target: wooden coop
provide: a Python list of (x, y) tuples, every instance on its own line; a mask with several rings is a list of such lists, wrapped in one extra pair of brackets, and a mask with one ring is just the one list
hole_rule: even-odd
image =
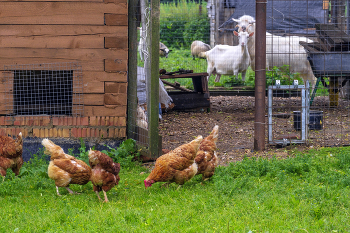
[(2, 74), (0, 85), (0, 134), (13, 136), (21, 132), (26, 137), (116, 138), (121, 139), (126, 138), (127, 86), (128, 42), (128, 9), (126, 0), (52, 1), (14, 1), (10, 0), (1, 2), (0, 15), (0, 67)]

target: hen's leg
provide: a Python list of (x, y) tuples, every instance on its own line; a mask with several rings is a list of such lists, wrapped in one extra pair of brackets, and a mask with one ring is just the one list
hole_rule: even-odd
[(104, 202), (108, 202), (108, 200), (106, 192), (103, 190), (104, 195), (105, 199)]
[(67, 187), (65, 187), (70, 194), (79, 194), (73, 191)]
[(60, 196), (61, 196), (58, 189), (58, 186), (56, 186), (57, 195)]
[(99, 200), (101, 201), (101, 199), (99, 195), (99, 193), (100, 192), (96, 191), (95, 192)]
[(168, 182), (164, 184), (160, 187), (167, 187), (168, 188), (170, 183)]
[(183, 186), (181, 185), (179, 185), (177, 189), (177, 190), (181, 187)]

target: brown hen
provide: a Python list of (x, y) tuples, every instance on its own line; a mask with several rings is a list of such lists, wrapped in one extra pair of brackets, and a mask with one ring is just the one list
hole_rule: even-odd
[(15, 140), (13, 138), (5, 136), (0, 136), (0, 173), (3, 177), (3, 181), (4, 180), (7, 172), (7, 169), (11, 168), (11, 170), (15, 173), (16, 177), (18, 175), (23, 163), (22, 150), (23, 152), (23, 143), (22, 134), (21, 131)]
[(60, 146), (56, 145), (51, 141), (47, 139), (43, 139), (42, 144), (45, 148), (47, 154), (51, 155), (50, 162), (48, 168), (48, 176), (55, 181), (57, 194), (60, 196), (59, 192), (58, 187), (65, 187), (69, 193), (73, 194), (74, 193), (69, 187), (70, 184), (76, 184), (83, 185), (88, 183), (90, 179), (91, 175), (91, 169), (86, 163), (81, 160), (79, 160), (72, 156), (64, 153), (63, 149)]
[(198, 166), (198, 168), (197, 175), (202, 174), (202, 180), (204, 181), (208, 179), (213, 176), (218, 163), (218, 159), (216, 153), (216, 142), (218, 138), (218, 131), (219, 127), (220, 126), (216, 125), (209, 136), (203, 139), (201, 143), (195, 159), (195, 161)]
[(156, 161), (154, 168), (148, 177), (144, 180), (145, 188), (150, 187), (153, 183), (158, 182), (167, 182), (167, 184), (174, 182), (180, 185), (182, 185), (196, 175), (197, 171), (197, 165), (194, 161), (200, 144), (202, 140), (202, 136), (198, 136), (197, 138), (189, 143), (182, 145), (171, 151), (159, 157)]
[(103, 201), (108, 203), (108, 200), (106, 192), (108, 191), (116, 185), (118, 185), (120, 179), (119, 175), (120, 168), (120, 164), (115, 162), (107, 155), (99, 151), (90, 149), (89, 154), (89, 163), (92, 169), (92, 174), (90, 179), (93, 185), (93, 189), (97, 195), (100, 201), (101, 199), (99, 193), (101, 191), (103, 191), (105, 200)]

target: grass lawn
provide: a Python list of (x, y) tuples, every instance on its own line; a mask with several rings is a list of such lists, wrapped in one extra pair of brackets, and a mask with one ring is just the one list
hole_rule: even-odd
[(160, 182), (145, 190), (143, 182), (150, 172), (145, 168), (137, 165), (122, 167), (120, 174), (121, 179), (119, 185), (108, 192), (109, 203), (99, 202), (90, 182), (85, 186), (71, 185), (72, 190), (82, 193), (78, 195), (70, 195), (64, 188), (60, 188), (61, 195), (57, 197), (54, 182), (47, 177), (47, 162), (38, 156), (23, 166), (20, 177), (16, 177), (9, 171), (5, 181), (0, 183), (1, 220), (0, 232), (247, 232), (350, 232), (349, 204), (350, 164), (349, 148), (323, 148), (303, 153), (299, 151), (287, 160), (245, 159), (241, 162), (233, 163), (226, 167), (219, 167), (212, 179), (201, 185), (201, 177), (196, 177), (178, 189), (177, 185), (173, 184), (168, 188), (161, 188)]

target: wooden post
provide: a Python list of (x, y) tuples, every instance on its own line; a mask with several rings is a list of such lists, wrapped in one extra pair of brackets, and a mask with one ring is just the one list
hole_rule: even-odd
[(149, 137), (149, 142), (150, 156), (154, 158), (159, 157), (159, 139), (158, 123), (159, 119), (159, 40), (160, 36), (159, 31), (159, 19), (160, 9), (159, 11), (160, 4), (160, 0), (151, 0), (151, 30), (149, 35), (151, 36), (151, 46), (150, 50), (151, 58), (150, 60), (151, 64), (150, 78), (150, 82), (147, 82), (148, 88), (148, 104), (147, 102), (148, 109), (149, 129), (148, 133)]
[(266, 0), (256, 0), (256, 25), (255, 38), (260, 38), (255, 40), (255, 49), (256, 53), (255, 60), (255, 122), (254, 145), (254, 150), (261, 151), (265, 149), (265, 106), (266, 84)]
[(127, 138), (135, 138), (136, 126), (137, 102), (137, 29), (136, 20), (137, 0), (130, 0), (128, 7), (128, 44), (128, 74), (127, 107)]

